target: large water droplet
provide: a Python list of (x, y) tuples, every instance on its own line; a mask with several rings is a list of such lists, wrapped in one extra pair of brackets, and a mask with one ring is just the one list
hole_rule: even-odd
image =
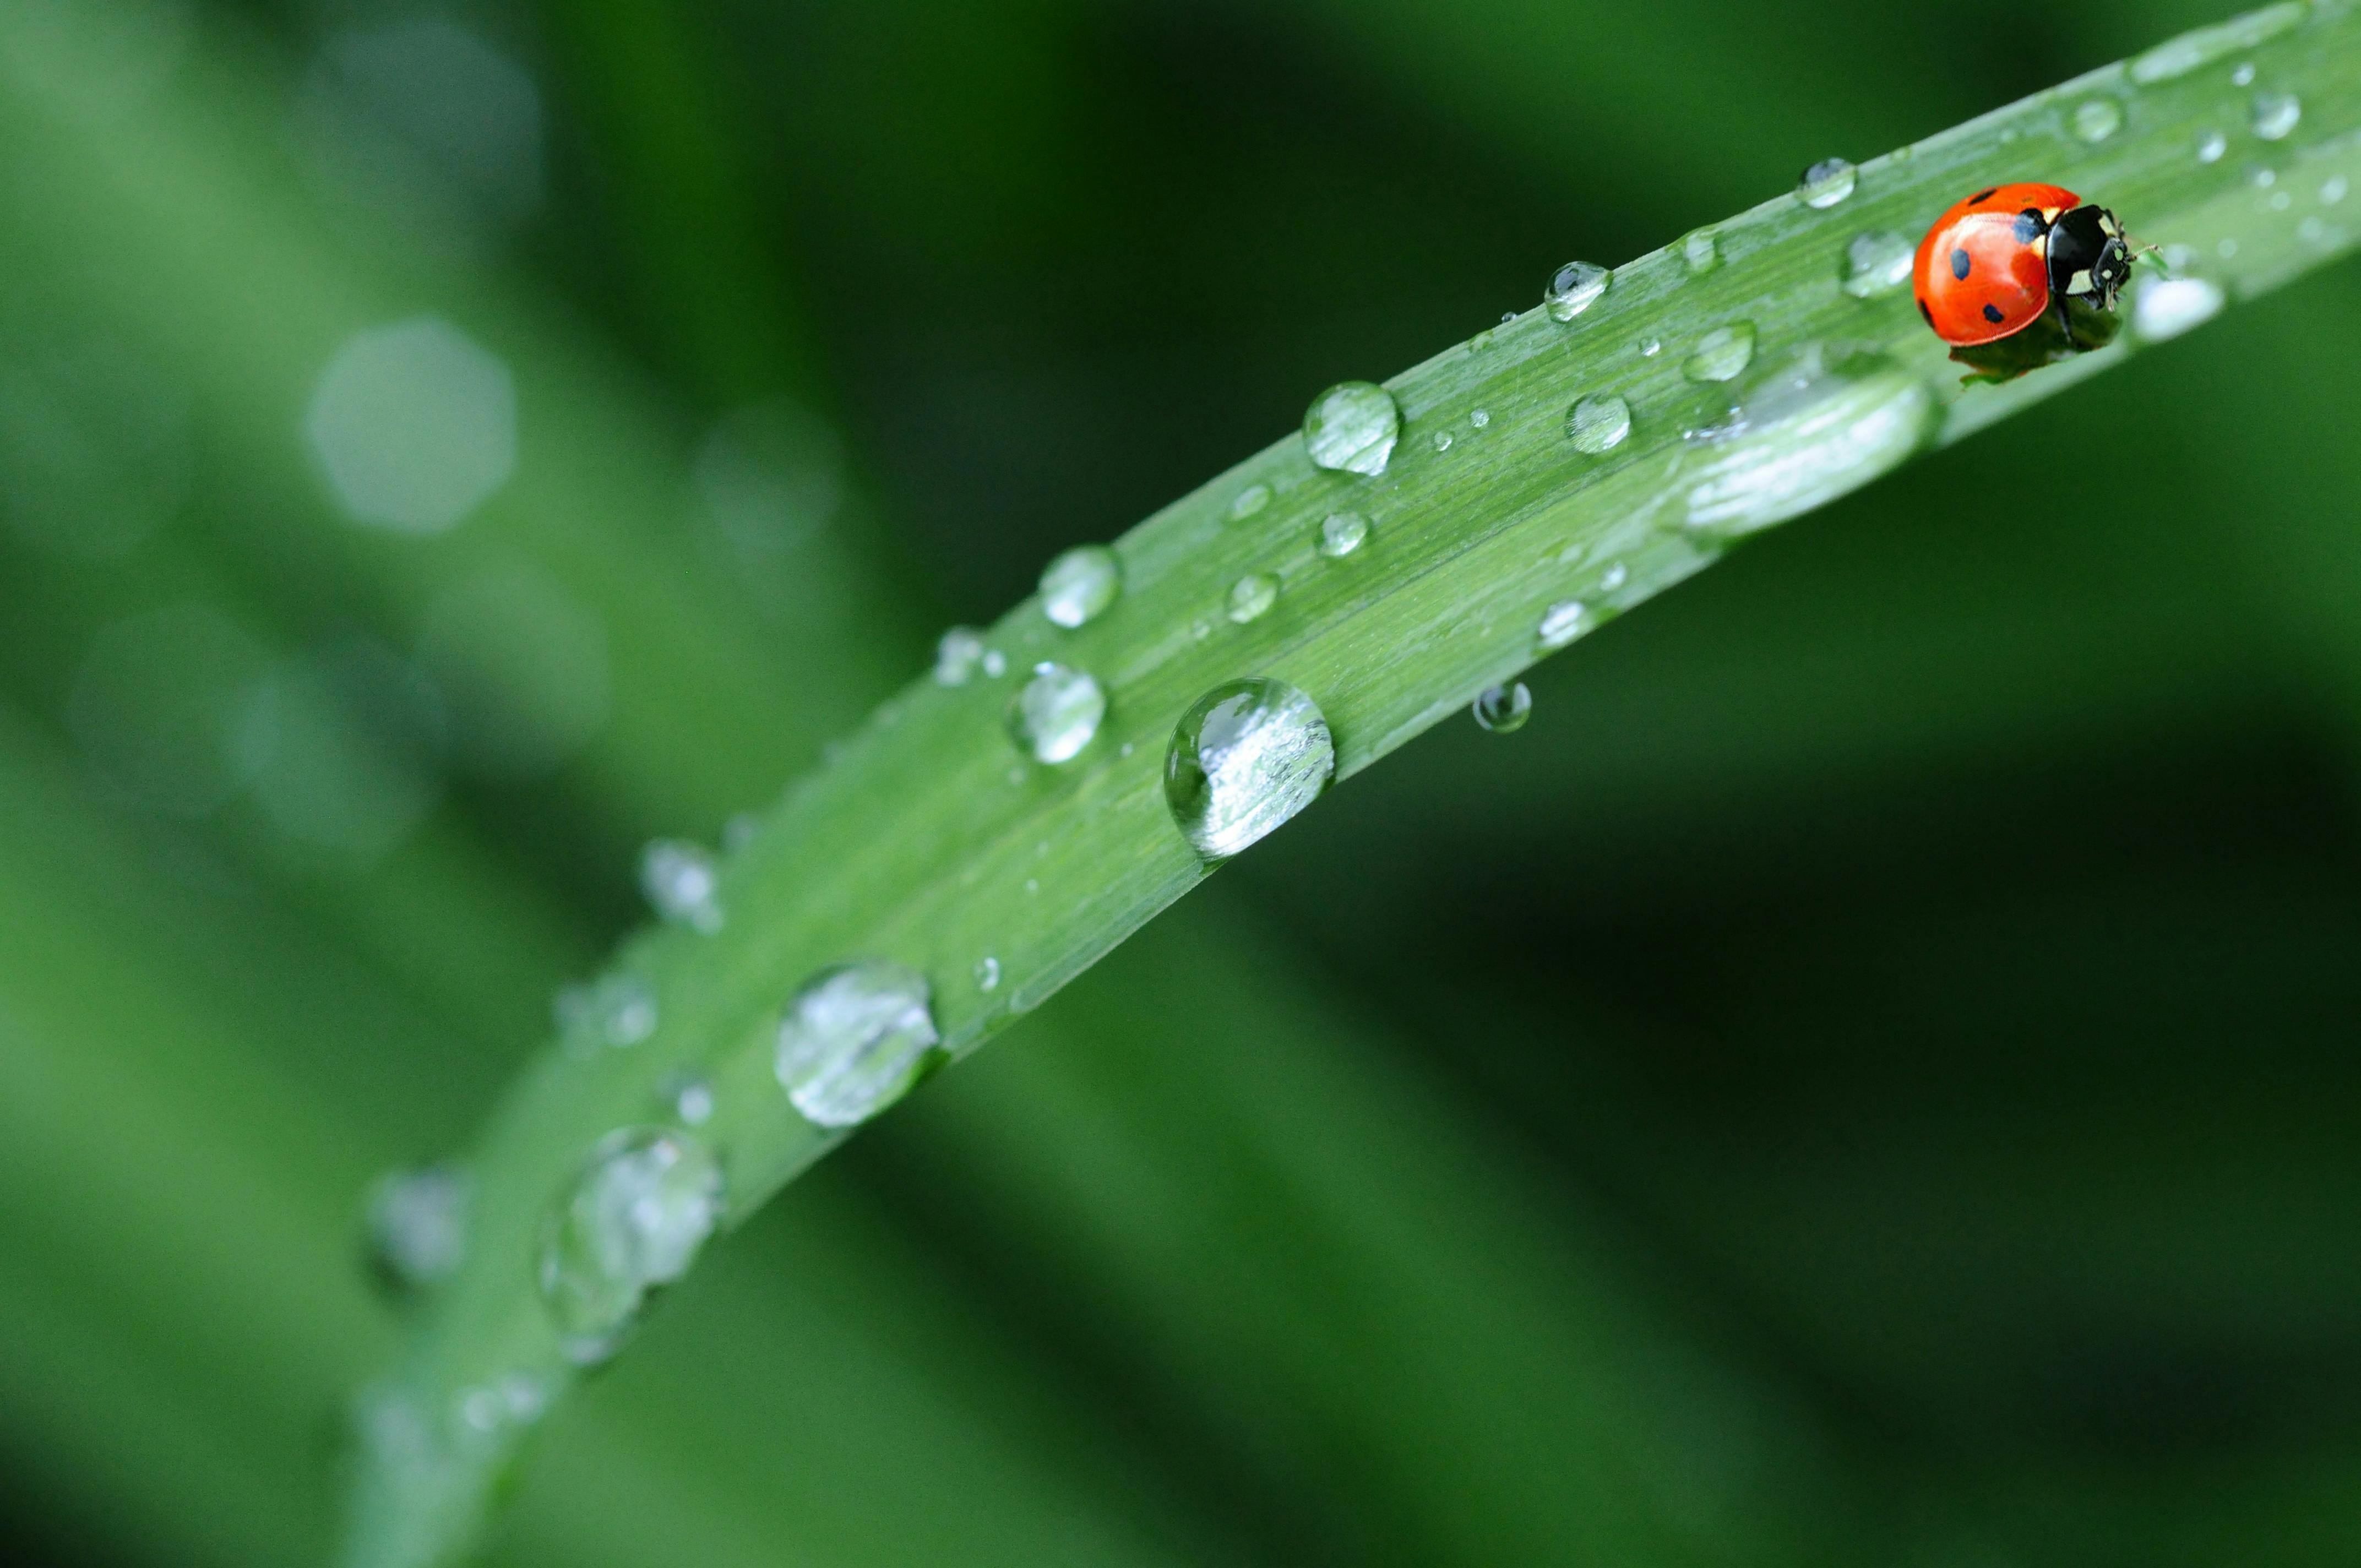
[(2266, 141), (2281, 141), (2294, 131), (2302, 116), (2301, 100), (2292, 93), (2267, 92), (2257, 95), (2254, 101), (2252, 124), (2256, 136)]
[(1798, 193), (1806, 205), (1816, 209), (1826, 209), (1839, 203), (1851, 195), (1856, 186), (1858, 172), (1855, 165), (1840, 157), (1815, 162), (1803, 171), (1798, 183)]
[(645, 981), (635, 975), (620, 973), (603, 977), (591, 984), (563, 987), (555, 1000), (558, 1026), (573, 1042), (622, 1047), (637, 1045), (653, 1033), (659, 1018), (654, 992)]
[(1334, 740), (1319, 707), (1301, 690), (1275, 679), (1258, 678), (1224, 683), (1202, 695), (1176, 725), (1166, 759), (1165, 792), (1174, 821), (1188, 842), (1205, 859), (1235, 855), (1296, 816), (1317, 798), (1334, 776)]
[(2111, 98), (2099, 97), (2085, 101), (2075, 108), (2071, 122), (2075, 135), (2083, 141), (2094, 144), (2106, 140), (2121, 127), (2124, 116), (2121, 105)]
[(1632, 424), (1629, 404), (1620, 396), (1609, 393), (1587, 395), (1574, 403), (1566, 419), (1566, 433), (1576, 449), (1587, 455), (1603, 455), (1627, 439)]
[(445, 1164), (423, 1168), (390, 1172), (372, 1187), (366, 1212), (370, 1255), (383, 1280), (399, 1290), (418, 1290), (439, 1283), (455, 1274), (464, 1260), (472, 1183), (465, 1171)]
[(1574, 261), (1560, 269), (1552, 278), (1543, 295), (1543, 307), (1552, 319), (1562, 323), (1569, 322), (1585, 311), (1608, 291), (1613, 276), (1607, 269), (1587, 262)]
[(1056, 625), (1070, 630), (1080, 628), (1101, 614), (1119, 595), (1121, 584), (1120, 564), (1112, 548), (1093, 544), (1070, 549), (1053, 559), (1046, 567), (1038, 583), (1043, 612)]
[(650, 1292), (684, 1276), (722, 1215), (724, 1183), (718, 1162), (701, 1142), (685, 1133), (632, 1127), (617, 1132), (603, 1141), (544, 1223), (537, 1269), (540, 1292), (575, 1361), (594, 1362), (612, 1353), (636, 1321)]
[(1588, 629), (1590, 621), (1587, 607), (1577, 598), (1554, 602), (1545, 609), (1536, 632), (1537, 646), (1540, 652), (1548, 652), (1564, 648)]
[(1727, 382), (1746, 370), (1755, 352), (1756, 332), (1753, 323), (1743, 321), (1712, 330), (1700, 338), (1697, 348), (1683, 364), (1683, 375), (1693, 382)]
[(832, 1128), (858, 1125), (892, 1104), (916, 1082), (940, 1037), (931, 1011), (929, 985), (922, 975), (899, 964), (870, 960), (824, 970), (807, 982), (791, 1002), (780, 1029), (775, 1058), (775, 1073), (797, 1111), (817, 1125)]
[(1086, 671), (1047, 661), (1036, 665), (1034, 674), (1009, 706), (1006, 727), (1018, 746), (1038, 762), (1054, 765), (1071, 760), (1093, 740), (1105, 714), (1108, 701), (1099, 681)]
[(724, 916), (719, 895), (719, 872), (713, 856), (699, 845), (681, 840), (659, 839), (646, 845), (641, 860), (641, 883), (658, 916), (708, 934), (720, 930)]
[(1529, 718), (1532, 703), (1531, 693), (1525, 683), (1520, 681), (1505, 685), (1494, 685), (1480, 693), (1473, 702), (1470, 711), (1475, 721), (1482, 729), (1496, 733), (1511, 733), (1522, 728)]
[(1720, 259), (1718, 240), (1714, 233), (1708, 229), (1700, 229), (1688, 234), (1680, 243), (1680, 253), (1685, 270), (1690, 276), (1703, 276), (1718, 268)]
[(1303, 435), (1311, 460), (1321, 468), (1372, 476), (1383, 473), (1400, 435), (1400, 412), (1391, 395), (1377, 384), (1356, 380), (1330, 388), (1312, 401), (1304, 419)]
[(2135, 301), (2132, 324), (2136, 334), (2147, 342), (2158, 342), (2175, 337), (2208, 321), (2220, 312), (2226, 301), (2223, 290), (2211, 280), (2194, 277), (2144, 280)]
[(944, 632), (939, 642), (933, 674), (939, 684), (948, 686), (962, 685), (972, 679), (982, 664), (986, 652), (986, 645), (981, 633), (972, 627), (954, 626)]
[(1227, 510), (1227, 520), (1233, 522), (1242, 521), (1258, 513), (1268, 506), (1272, 499), (1273, 492), (1268, 485), (1257, 482), (1247, 486), (1234, 498)]
[(1364, 544), (1369, 531), (1368, 521), (1361, 514), (1353, 510), (1330, 514), (1323, 522), (1318, 547), (1323, 555), (1332, 558), (1339, 558), (1351, 554)]
[(1237, 580), (1227, 596), (1226, 614), (1234, 623), (1245, 624), (1258, 619), (1274, 605), (1279, 590), (1279, 581), (1268, 574), (1250, 574)]
[(1892, 231), (1876, 231), (1860, 234), (1848, 243), (1840, 276), (1842, 291), (1856, 299), (1867, 300), (1894, 292), (1909, 283), (1916, 247), (1906, 236)]
[(1815, 347), (1747, 393), (1716, 437), (1699, 443), (1682, 467), (1687, 525), (1724, 536), (1741, 534), (1785, 520), (1862, 486), (1906, 459), (1927, 439), (1936, 410), (1927, 387), (1890, 360), (1872, 354), (1835, 355)]

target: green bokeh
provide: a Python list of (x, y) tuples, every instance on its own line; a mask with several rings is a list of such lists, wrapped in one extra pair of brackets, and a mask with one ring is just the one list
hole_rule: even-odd
[[(317, 1563), (333, 1537), (342, 1407), (399, 1332), (359, 1268), (356, 1215), (377, 1172), (456, 1150), (546, 1029), (549, 998), (641, 916), (632, 863), (649, 836), (717, 837), (920, 665), (941, 621), (996, 615), (1060, 547), (1109, 536), (1291, 425), (1321, 386), (1394, 371), (1534, 298), (1567, 258), (1614, 263), (1783, 188), (1815, 158), (1872, 155), (2213, 16), (2193, 4), (1893, 7), (1389, 0), (1247, 6), (1063, 0), (112, 6), (94, 30), (48, 0), (0, 0), (0, 1506), (26, 1548), (60, 1563)], [(1534, 720), (1511, 739), (1454, 725), (1354, 782), (972, 1063), (937, 1080), (722, 1245), (543, 1443), (494, 1552), (521, 1563), (2346, 1563), (2361, 1552), (2361, 843), (2353, 743), (2361, 731), (2361, 275), (2350, 261), (1765, 540), (1536, 674)], [(516, 407), (515, 469), (445, 532), (356, 527), (304, 433), (318, 383), (353, 334), (434, 316), (503, 366)]]

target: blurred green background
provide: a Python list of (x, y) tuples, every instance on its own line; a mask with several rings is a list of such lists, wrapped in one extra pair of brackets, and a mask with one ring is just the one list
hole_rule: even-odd
[[(1533, 299), (1569, 257), (1616, 263), (1784, 189), (1815, 158), (1880, 152), (2221, 14), (2199, 0), (1931, 9), (1692, 0), (288, 0), (273, 5), (0, 0), (0, 1503), (20, 1562), (175, 1565), (320, 1563), (334, 1541), (341, 1410), (400, 1332), (359, 1266), (357, 1214), (378, 1172), (456, 1151), (546, 1030), (550, 998), (641, 918), (633, 863), (651, 835), (718, 839), (924, 662), (942, 623), (996, 617), (1060, 546), (1109, 536), (1290, 427), (1321, 385), (1393, 372)], [(819, 1169), (730, 1239), (545, 1435), (492, 1552), (510, 1564), (2348, 1563), (2361, 1554), (2361, 800), (2360, 270), (2350, 261), (1767, 539), (1535, 674), (1536, 718), (1512, 739), (1454, 724), (1349, 785)]]

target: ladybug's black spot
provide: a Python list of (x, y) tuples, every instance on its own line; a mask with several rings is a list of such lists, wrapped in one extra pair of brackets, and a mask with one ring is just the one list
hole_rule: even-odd
[(1970, 199), (1970, 204), (1980, 204), (1991, 199), (1996, 192), (1997, 187), (1987, 189), (1976, 194)]
[(2021, 244), (2029, 244), (2043, 233), (2044, 224), (2038, 214), (2031, 210), (2026, 210), (2019, 214), (2015, 221), (2014, 233), (2015, 240)]
[(1969, 254), (1962, 248), (1954, 248), (1949, 259), (1950, 268), (1955, 279), (1964, 280), (1969, 275), (1971, 269), (1971, 259)]
[(1994, 305), (1988, 303), (1982, 307), (1982, 314), (1990, 323), (2000, 324), (2004, 319), (2003, 312)]

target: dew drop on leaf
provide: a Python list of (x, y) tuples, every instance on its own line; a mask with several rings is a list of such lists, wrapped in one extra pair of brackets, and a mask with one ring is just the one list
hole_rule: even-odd
[(1258, 678), (1226, 682), (1204, 693), (1184, 714), (1175, 729), (1166, 758), (1165, 794), (1173, 818), (1183, 837), (1202, 858), (1220, 859), (1236, 854), (1287, 822), (1317, 799), (1334, 774), (1334, 740), (1320, 707), (1307, 694), (1281, 681)]

